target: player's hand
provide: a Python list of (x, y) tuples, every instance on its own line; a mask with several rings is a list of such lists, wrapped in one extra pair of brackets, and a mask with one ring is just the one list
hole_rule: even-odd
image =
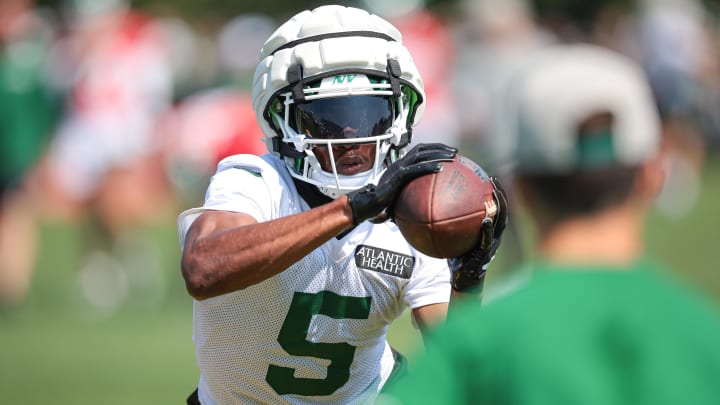
[(441, 161), (451, 161), (455, 156), (458, 149), (439, 143), (431, 144), (419, 144), (413, 147), (406, 155), (389, 166), (380, 178), (377, 185), (370, 184), (352, 192), (348, 193), (349, 203), (353, 213), (353, 223), (357, 224), (367, 219), (376, 218), (379, 222), (391, 217), (391, 210), (397, 197), (406, 184), (414, 179), (427, 174), (438, 172), (441, 168)]
[(494, 187), (494, 199), (497, 206), (497, 213), (491, 218), (485, 218), (481, 226), (479, 243), (469, 252), (462, 256), (448, 259), (448, 263), (452, 276), (451, 281), (453, 289), (461, 292), (474, 290), (481, 291), (487, 269), (501, 243), (502, 236), (507, 220), (507, 197), (502, 186), (496, 177), (490, 177)]

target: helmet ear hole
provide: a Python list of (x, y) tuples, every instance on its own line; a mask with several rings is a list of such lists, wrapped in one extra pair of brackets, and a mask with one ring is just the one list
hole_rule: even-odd
[(268, 108), (268, 112), (271, 117), (272, 117), (273, 113), (282, 117), (284, 113), (284, 105), (282, 101), (278, 98), (275, 98), (270, 104)]
[(278, 98), (276, 98), (272, 103), (270, 108), (275, 112), (279, 114), (283, 112), (284, 108), (284, 105), (282, 101)]
[(283, 101), (279, 98), (274, 98), (268, 105), (266, 113), (267, 118), (267, 122), (270, 124), (270, 128), (275, 132), (275, 136), (273, 138), (279, 141), (283, 138), (283, 131), (282, 127), (284, 122), (285, 107)]
[(406, 125), (410, 130), (415, 119), (415, 115), (417, 110), (418, 103), (422, 101), (417, 92), (413, 91), (409, 86), (403, 86), (402, 89), (403, 96), (402, 101), (404, 104), (404, 108), (408, 113)]

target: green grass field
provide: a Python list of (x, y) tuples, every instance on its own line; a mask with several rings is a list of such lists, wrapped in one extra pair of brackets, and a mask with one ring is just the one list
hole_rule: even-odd
[[(134, 271), (122, 284), (127, 286), (127, 298), (115, 300), (113, 311), (91, 306), (84, 300), (78, 270), (85, 249), (94, 240), (85, 230), (54, 224), (44, 224), (41, 244), (41, 254), (32, 290), (26, 305), (16, 310), (0, 312), (0, 388), (2, 403), (31, 405), (36, 404), (109, 405), (118, 404), (181, 404), (195, 385), (197, 377), (191, 339), (191, 299), (185, 294), (178, 269), (179, 251), (173, 223), (146, 233), (160, 250), (150, 274)], [(702, 197), (690, 214), (678, 221), (654, 214), (648, 231), (650, 251), (720, 300), (720, 275), (716, 267), (717, 243), (720, 238), (720, 162), (712, 162), (706, 167)], [(391, 328), (391, 343), (411, 356), (421, 350), (417, 332), (412, 329), (407, 315)], [(101, 281), (101, 299), (115, 296), (113, 284)], [(496, 267), (502, 269), (504, 264), (501, 250)]]

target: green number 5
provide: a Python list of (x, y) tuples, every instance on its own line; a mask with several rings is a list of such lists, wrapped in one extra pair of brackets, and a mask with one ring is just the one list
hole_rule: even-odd
[(369, 316), (371, 297), (356, 297), (342, 296), (329, 291), (323, 291), (316, 293), (295, 292), (289, 311), (277, 339), (282, 348), (291, 355), (326, 359), (330, 361), (325, 379), (299, 378), (294, 376), (295, 369), (270, 364), (265, 379), (278, 394), (295, 394), (307, 396), (319, 396), (331, 394), (347, 382), (356, 347), (346, 343), (316, 343), (305, 340), (313, 315), (321, 314), (336, 319), (367, 319)]

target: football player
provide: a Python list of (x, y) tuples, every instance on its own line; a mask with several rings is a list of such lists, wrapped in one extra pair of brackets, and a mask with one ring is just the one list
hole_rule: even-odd
[(182, 271), (188, 291), (194, 298), (194, 340), (200, 376), (198, 390), (188, 399), (188, 403), (217, 404), (247, 404), (366, 403), (373, 400), (387, 381), (403, 369), (403, 358), (386, 343), (388, 325), (408, 308), (422, 331), (445, 318), (452, 289), (475, 294), (480, 289), (487, 266), (500, 243), (506, 215), (505, 196), (498, 190), (499, 215), (483, 227), (481, 244), (462, 257), (445, 260), (425, 256), (409, 245), (391, 220), (393, 202), (405, 184), (421, 175), (439, 171), (441, 162), (453, 159), (457, 149), (441, 144), (420, 144), (410, 148), (411, 128), (421, 118), (425, 103), (422, 79), (397, 30), (392, 24), (361, 9), (338, 6), (325, 6), (301, 12), (279, 27), (264, 44), (253, 80), (253, 106), (270, 152), (264, 155), (233, 155), (220, 162), (207, 190), (204, 205), (184, 212), (177, 218), (182, 249)]

